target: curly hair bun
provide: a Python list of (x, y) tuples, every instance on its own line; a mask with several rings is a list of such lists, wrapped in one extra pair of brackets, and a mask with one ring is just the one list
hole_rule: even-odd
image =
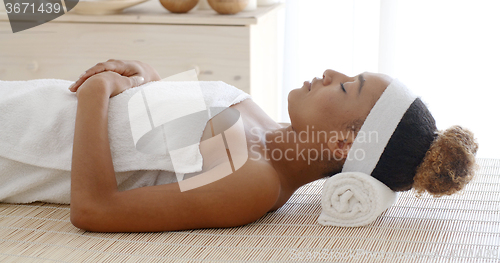
[(450, 195), (459, 191), (468, 183), (471, 181), (478, 167), (475, 161), (475, 157), (478, 147), (477, 143), (472, 132), (459, 126), (453, 126), (444, 131), (438, 131), (437, 135), (426, 154), (422, 162), (418, 167), (415, 174), (413, 187), (419, 197), (425, 191), (437, 198), (445, 195)]

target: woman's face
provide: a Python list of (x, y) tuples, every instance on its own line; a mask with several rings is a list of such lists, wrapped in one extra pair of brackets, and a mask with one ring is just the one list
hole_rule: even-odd
[(358, 119), (365, 119), (368, 114), (385, 89), (390, 83), (392, 79), (386, 75), (366, 72), (356, 76), (350, 77), (336, 71), (328, 69), (323, 74), (323, 78), (314, 78), (311, 82), (305, 81), (303, 86), (290, 92), (288, 98), (288, 108), (292, 127), (297, 132), (309, 130), (321, 131), (333, 131), (344, 132), (345, 124)]

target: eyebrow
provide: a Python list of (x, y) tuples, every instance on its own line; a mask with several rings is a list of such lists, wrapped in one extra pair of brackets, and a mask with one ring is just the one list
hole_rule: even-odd
[(358, 94), (359, 95), (364, 84), (365, 80), (363, 74), (359, 74), (361, 75), (358, 75), (358, 79), (360, 82), (360, 84)]

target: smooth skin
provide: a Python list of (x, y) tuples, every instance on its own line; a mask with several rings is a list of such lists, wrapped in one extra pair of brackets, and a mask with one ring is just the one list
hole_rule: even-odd
[[(305, 82), (303, 87), (290, 92), (288, 100), (291, 124), (284, 127), (273, 120), (249, 98), (230, 107), (240, 111), (244, 125), (249, 159), (241, 168), (217, 181), (182, 193), (177, 183), (151, 186), (122, 191), (118, 191), (108, 138), (108, 113), (109, 99), (127, 89), (135, 87), (147, 82), (161, 80), (158, 74), (151, 66), (138, 61), (108, 60), (95, 66), (82, 75), (70, 89), (78, 98), (72, 161), (70, 215), (72, 224), (84, 230), (102, 232), (148, 232), (241, 226), (255, 221), (264, 215), (281, 207), (300, 186), (322, 178), (329, 173), (339, 173), (355, 137), (342, 124), (356, 118), (364, 118), (390, 82), (390, 78), (382, 74), (363, 73), (363, 89), (359, 92), (360, 81), (358, 77), (350, 77), (332, 70), (326, 70), (322, 79), (315, 78), (312, 83)], [(311, 140), (281, 141), (278, 137), (286, 133), (299, 136), (300, 131), (306, 131), (308, 125), (318, 131), (336, 131), (335, 136), (328, 136), (321, 140)], [(301, 158), (272, 158), (272, 152), (287, 152), (291, 156), (316, 149), (324, 155), (331, 153), (331, 157), (313, 161)], [(224, 155), (216, 155), (209, 146), (199, 148), (204, 159), (203, 170), (216, 169)], [(210, 123), (225, 123), (222, 113), (213, 118), (206, 126), (201, 140), (210, 136)], [(144, 82), (137, 82), (137, 76), (144, 77)], [(339, 83), (343, 83), (344, 91)]]

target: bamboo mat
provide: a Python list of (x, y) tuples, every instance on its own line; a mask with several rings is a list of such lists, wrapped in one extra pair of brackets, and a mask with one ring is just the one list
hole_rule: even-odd
[(254, 223), (239, 227), (220, 229), (204, 229), (185, 231), (146, 233), (96, 233), (83, 231), (76, 228), (69, 221), (69, 205), (34, 203), (28, 205), (0, 204), (0, 262), (217, 262), (407, 262), (500, 262), (500, 160), (479, 159), (481, 168), (476, 179), (467, 186), (463, 194), (435, 199), (429, 196), (417, 199), (409, 192), (402, 193), (396, 204), (385, 212), (373, 223), (366, 227), (354, 228), (324, 227), (315, 222), (321, 211), (320, 201), (323, 179), (301, 187), (282, 208), (266, 215)]

